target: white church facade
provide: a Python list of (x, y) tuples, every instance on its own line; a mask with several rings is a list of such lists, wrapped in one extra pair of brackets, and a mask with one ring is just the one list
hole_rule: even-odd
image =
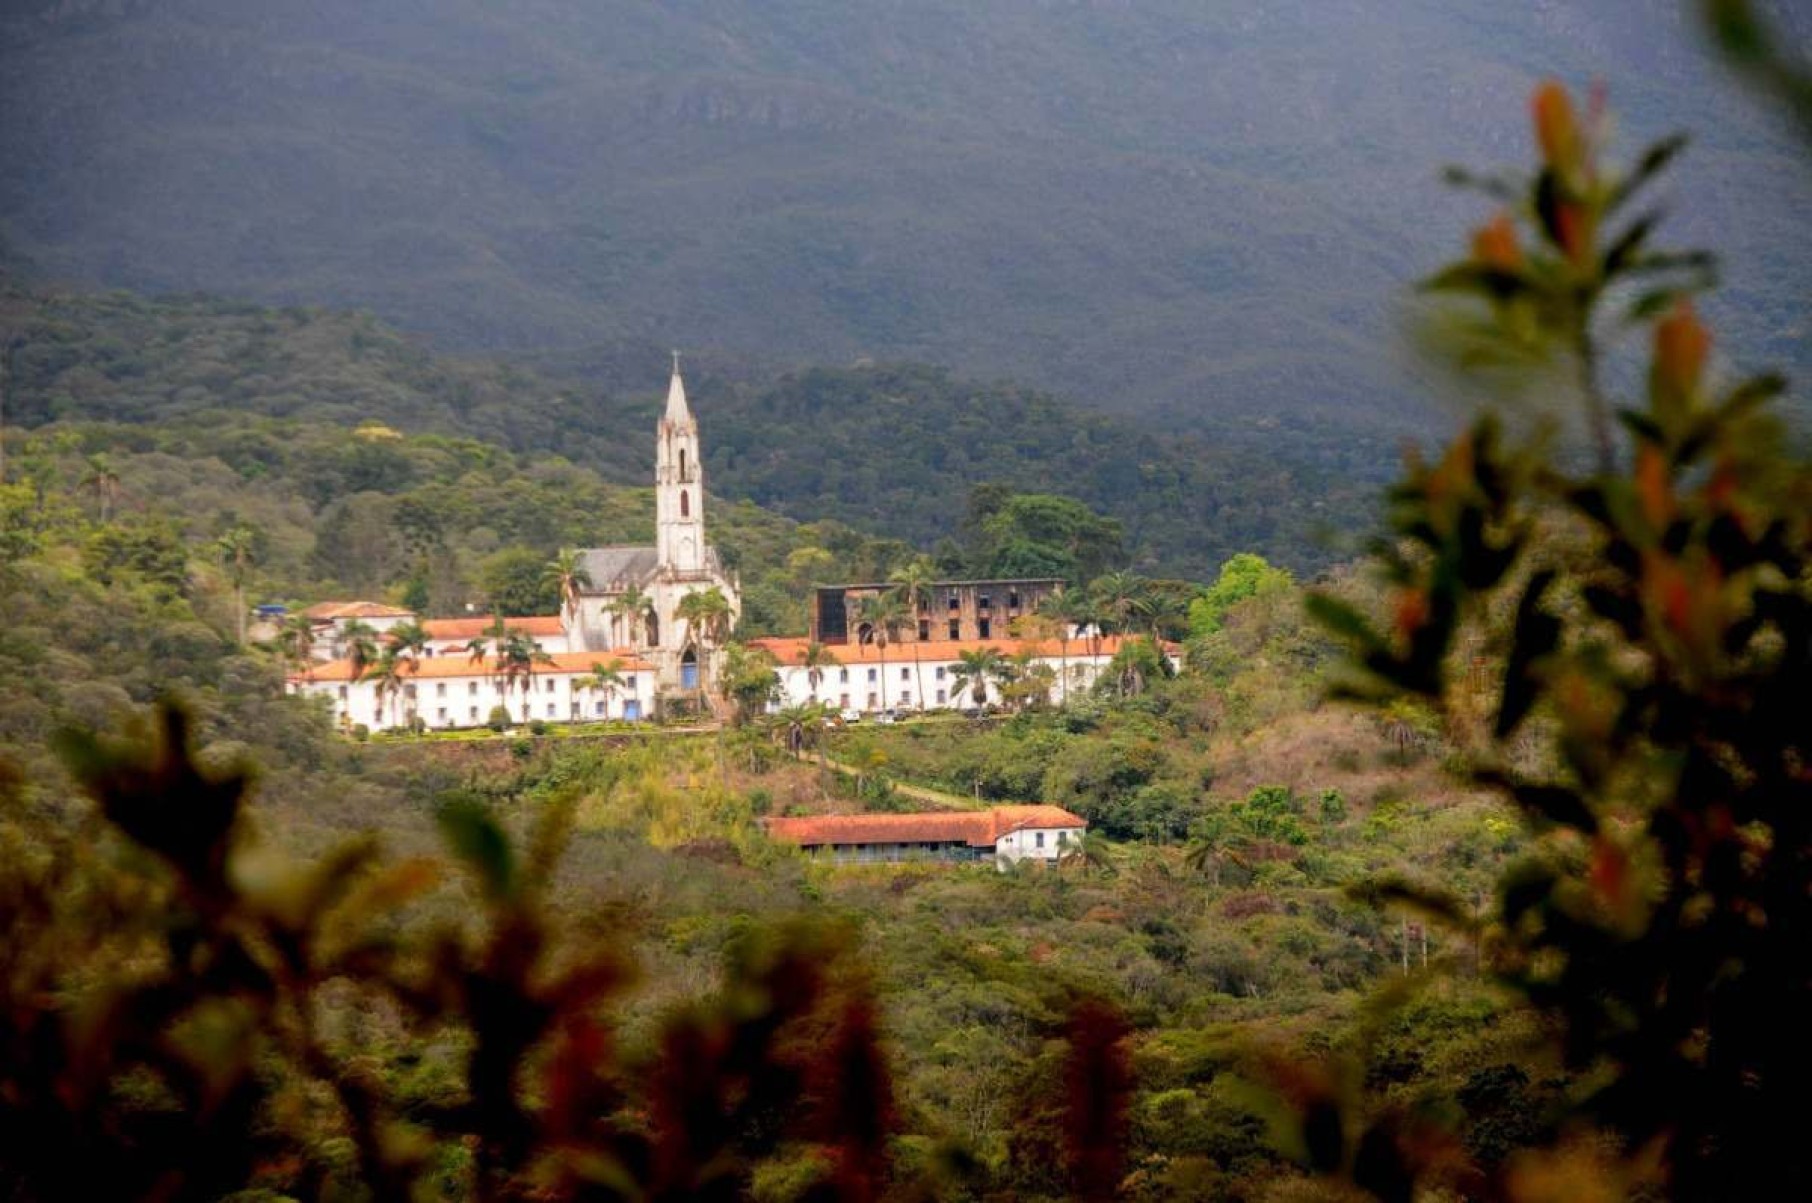
[[(707, 684), (715, 663), (711, 654), (734, 627), (742, 608), (737, 576), (725, 570), (715, 548), (706, 540), (704, 479), (698, 425), (690, 409), (676, 355), (663, 415), (657, 425), (656, 464), (656, 541), (653, 546), (619, 545), (585, 549), (579, 554), (585, 571), (575, 603), (563, 614), (570, 646), (576, 651), (630, 650), (654, 664), (659, 687), (677, 694), (692, 694)], [(685, 597), (714, 590), (723, 599), (725, 612), (720, 631), (698, 630), (680, 614)]]

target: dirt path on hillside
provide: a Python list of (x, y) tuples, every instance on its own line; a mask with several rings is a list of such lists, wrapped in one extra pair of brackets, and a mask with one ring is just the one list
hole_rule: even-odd
[(934, 804), (944, 809), (961, 810), (974, 810), (997, 804), (993, 802), (983, 803), (969, 797), (906, 783), (882, 772), (869, 771), (865, 773), (846, 763), (826, 756), (824, 761), (828, 767), (852, 777), (880, 775), (886, 777), (893, 790), (901, 795)]

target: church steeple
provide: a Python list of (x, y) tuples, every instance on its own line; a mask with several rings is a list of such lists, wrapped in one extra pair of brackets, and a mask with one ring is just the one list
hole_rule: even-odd
[(673, 364), (665, 412), (665, 420), (673, 422), (692, 422), (692, 417), (688, 405), (680, 368), (680, 353), (676, 350), (672, 352)]
[(687, 401), (679, 364), (679, 354), (676, 350), (664, 414), (657, 425), (657, 556), (660, 567), (682, 573), (697, 573), (705, 568), (702, 467), (700, 463), (698, 428)]

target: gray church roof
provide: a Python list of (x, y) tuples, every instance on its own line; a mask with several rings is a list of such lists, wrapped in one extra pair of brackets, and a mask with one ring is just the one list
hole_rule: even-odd
[(585, 592), (612, 592), (634, 585), (640, 586), (653, 577), (658, 566), (656, 546), (622, 546), (582, 549), (580, 553), (581, 562), (591, 583)]

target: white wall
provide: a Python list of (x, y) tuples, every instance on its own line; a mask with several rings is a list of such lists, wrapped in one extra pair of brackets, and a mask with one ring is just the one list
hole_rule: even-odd
[[(523, 722), (524, 694), (519, 682), (506, 690), (498, 679), (485, 673), (411, 681), (399, 698), (385, 694), (380, 709), (375, 682), (291, 681), (290, 692), (330, 699), (335, 720), (379, 730), (408, 724), (412, 712), (431, 729), (467, 728), (485, 725), (494, 706), (505, 705), (513, 722)], [(634, 688), (618, 688), (610, 698), (596, 691), (578, 687), (589, 673), (537, 672), (528, 695), (528, 718), (556, 722), (588, 722), (624, 718), (632, 703), (639, 705), (639, 718), (651, 717), (654, 704), (654, 674), (646, 669), (621, 674)]]
[[(968, 688), (957, 694), (958, 681), (953, 674), (959, 660), (935, 658), (921, 651), (921, 659), (916, 669), (908, 653), (897, 661), (890, 653), (885, 669), (885, 697), (881, 690), (882, 667), (878, 662), (858, 661), (826, 668), (816, 692), (819, 701), (840, 709), (846, 706), (866, 713), (888, 708), (906, 710), (967, 708), (975, 705)], [(1112, 658), (1108, 656), (1089, 657), (1072, 654), (1067, 659), (1069, 696), (1085, 693)], [(797, 665), (777, 665), (783, 698), (778, 707), (807, 704), (813, 696), (807, 670)], [(1033, 661), (1048, 665), (1054, 674), (1064, 670), (1063, 657), (1051, 656)], [(989, 703), (999, 702), (998, 682), (989, 681), (987, 695)], [(1064, 700), (1065, 688), (1054, 681), (1050, 690), (1053, 702)], [(921, 671), (925, 695), (921, 704), (918, 691)], [(876, 673), (875, 681), (868, 680), (871, 669)], [(847, 683), (840, 678), (847, 671)]]
[(996, 856), (1008, 861), (1033, 860), (1054, 862), (1059, 859), (1067, 842), (1080, 832), (1078, 828), (1026, 828), (1003, 835), (996, 843)]

